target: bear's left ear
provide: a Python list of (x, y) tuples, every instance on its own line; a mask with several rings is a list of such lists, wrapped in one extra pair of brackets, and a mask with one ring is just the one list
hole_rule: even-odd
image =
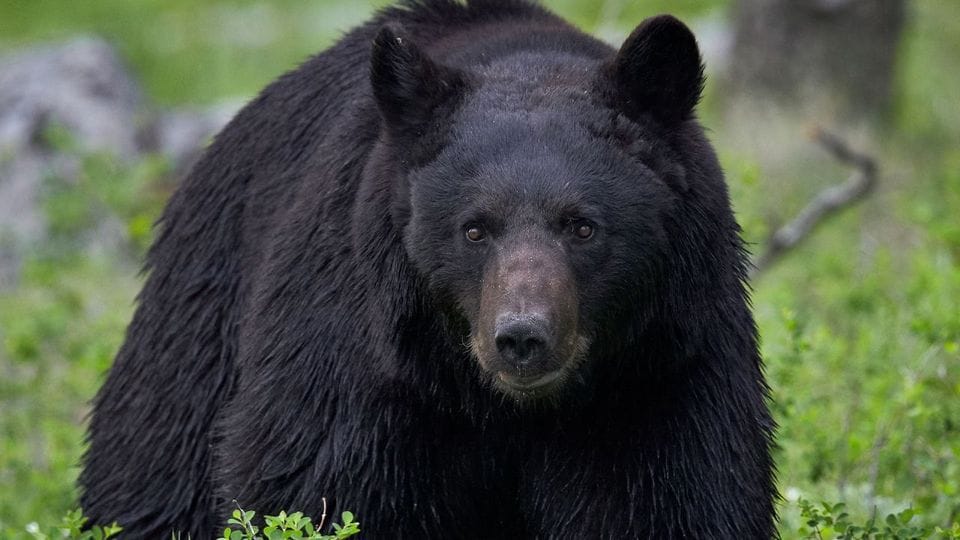
[(624, 42), (615, 58), (607, 67), (607, 74), (613, 81), (616, 103), (630, 116), (635, 118), (643, 114), (649, 114), (670, 125), (690, 118), (700, 97), (704, 83), (703, 70), (700, 54), (694, 35), (680, 20), (668, 15), (662, 15), (644, 20)]
[(371, 55), (371, 82), (373, 93), (382, 116), (391, 129), (413, 135), (422, 135), (430, 123), (436, 120), (441, 107), (454, 101), (463, 93), (467, 82), (464, 74), (456, 70), (436, 63), (406, 37), (398, 24), (388, 24), (381, 29), (374, 40)]

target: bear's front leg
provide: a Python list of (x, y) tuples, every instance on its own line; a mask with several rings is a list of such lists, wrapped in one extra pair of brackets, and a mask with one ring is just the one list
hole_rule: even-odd
[(514, 450), (507, 448), (510, 438), (485, 434), (484, 430), (425, 408), (393, 405), (382, 407), (367, 426), (359, 425), (342, 432), (337, 453), (321, 466), (332, 481), (330, 492), (336, 500), (337, 517), (342, 510), (352, 511), (361, 523), (363, 538), (448, 538), (469, 539), (528, 538), (516, 504), (517, 475), (508, 458)]
[(730, 412), (695, 403), (692, 410), (674, 414), (663, 409), (651, 414), (638, 413), (630, 424), (615, 423), (567, 429), (532, 452), (524, 468), (520, 500), (533, 537), (546, 539), (577, 538), (617, 539), (634, 538), (722, 538), (755, 539), (773, 537), (772, 480), (766, 454), (755, 450), (765, 446), (762, 432), (751, 419), (744, 419), (740, 425), (729, 423)]
[[(231, 485), (222, 494), (222, 503), (231, 508), (234, 498), (247, 510), (256, 510), (258, 515), (302, 511), (318, 523), (325, 507), (327, 516), (324, 532), (329, 532), (331, 523), (340, 521), (342, 512), (349, 510), (360, 524), (361, 538), (431, 538), (483, 539), (528, 537), (516, 505), (516, 460), (507, 459), (513, 451), (510, 437), (492, 434), (464, 421), (398, 398), (377, 400), (376, 408), (342, 396), (329, 415), (321, 411), (314, 424), (319, 427), (296, 437), (273, 437), (270, 445), (255, 440), (225, 448), (225, 463), (261, 463), (268, 464), (242, 473), (236, 469), (223, 481)], [(229, 508), (222, 508), (221, 516), (229, 516)]]

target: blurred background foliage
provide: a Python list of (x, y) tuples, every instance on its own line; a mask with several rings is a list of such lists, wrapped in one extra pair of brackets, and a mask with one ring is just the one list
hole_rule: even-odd
[[(729, 84), (733, 0), (626, 1), (546, 0), (546, 4), (601, 38), (616, 44), (646, 15), (672, 11), (692, 25), (705, 49), (710, 79), (701, 114), (726, 168), (735, 206), (747, 239), (757, 248), (821, 189), (844, 179), (850, 171), (803, 137), (812, 121), (841, 134), (879, 161), (880, 186), (866, 201), (834, 218), (754, 282), (754, 301), (779, 430), (777, 457), (784, 538), (802, 535), (797, 499), (844, 501), (849, 512), (863, 517), (914, 508), (914, 523), (941, 526), (960, 519), (960, 122), (960, 1), (907, 0), (902, 34), (896, 44), (891, 96), (884, 108), (854, 119), (826, 109), (766, 105), (739, 81)], [(122, 340), (140, 282), (138, 263), (151, 239), (150, 226), (176, 182), (173, 165), (158, 155), (125, 162), (106, 152), (87, 153), (55, 129), (44, 134), (56, 151), (76, 157), (79, 169), (70, 180), (51, 175), (44, 180), (42, 206), (49, 230), (43, 242), (29, 246), (14, 284), (0, 288), (0, 537), (24, 537), (27, 522), (52, 523), (76, 502), (75, 486), (88, 405)], [(94, 33), (111, 40), (157, 107), (248, 99), (272, 79), (330, 43), (385, 2), (368, 0), (197, 1), (193, 0), (6, 0), (0, 4), (0, 55), (34, 44)], [(97, 217), (105, 213), (117, 218), (121, 243), (95, 250), (79, 239), (98, 233)]]

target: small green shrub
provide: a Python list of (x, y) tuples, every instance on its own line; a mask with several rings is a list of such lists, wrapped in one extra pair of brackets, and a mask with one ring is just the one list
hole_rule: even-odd
[(47, 530), (47, 532), (42, 532), (39, 525), (35, 522), (27, 525), (27, 531), (35, 540), (42, 540), (69, 539), (74, 540), (105, 540), (119, 534), (123, 529), (115, 523), (107, 526), (93, 526), (85, 530), (83, 530), (88, 520), (79, 509), (68, 512), (62, 519), (60, 524)]
[[(238, 506), (228, 521), (229, 526), (224, 529), (221, 540), (344, 540), (360, 533), (359, 522), (354, 521), (354, 515), (347, 511), (341, 514), (342, 524), (332, 523), (334, 534), (327, 535), (321, 534), (326, 514), (321, 518), (321, 522), (315, 525), (310, 517), (305, 516), (300, 512), (290, 513), (282, 512), (275, 516), (264, 515), (262, 528), (253, 522), (257, 514), (253, 511), (245, 511)], [(104, 540), (117, 536), (123, 529), (116, 522), (106, 526), (97, 525), (86, 528), (88, 519), (79, 508), (68, 512), (61, 520), (60, 525), (48, 528), (45, 533), (35, 521), (27, 525), (26, 530), (36, 540)], [(180, 536), (174, 533), (173, 540), (180, 540)]]
[(875, 511), (866, 521), (856, 521), (846, 510), (846, 505), (842, 503), (833, 504), (824, 502), (817, 504), (800, 498), (797, 502), (803, 522), (798, 531), (803, 538), (822, 540), (907, 540), (935, 538), (945, 540), (960, 540), (960, 523), (954, 523), (950, 529), (944, 529), (940, 527), (929, 528), (915, 523), (919, 517), (913, 509), (907, 509), (897, 513), (890, 513), (881, 521)]
[(341, 540), (354, 536), (360, 532), (359, 523), (354, 521), (354, 515), (348, 511), (341, 513), (342, 524), (333, 523), (334, 535), (324, 535), (319, 532), (323, 526), (323, 517), (319, 524), (315, 526), (310, 517), (306, 517), (300, 511), (289, 514), (282, 512), (276, 516), (264, 516), (264, 525), (262, 529), (253, 523), (256, 514), (252, 511), (246, 511), (238, 507), (228, 521), (229, 527), (225, 528), (221, 540)]

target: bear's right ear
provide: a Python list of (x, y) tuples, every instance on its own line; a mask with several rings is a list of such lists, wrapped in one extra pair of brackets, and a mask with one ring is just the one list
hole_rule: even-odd
[(388, 24), (381, 29), (374, 40), (371, 55), (371, 85), (380, 113), (391, 129), (405, 134), (423, 135), (430, 123), (436, 119), (440, 107), (453, 101), (462, 94), (467, 84), (465, 75), (457, 70), (436, 63), (406, 37), (398, 24)]
[(680, 20), (668, 15), (661, 15), (644, 20), (625, 41), (614, 59), (607, 67), (608, 77), (613, 84), (616, 104), (632, 117), (648, 114), (667, 124), (673, 124), (689, 118), (693, 113), (703, 88), (703, 70), (699, 49), (693, 34)]

